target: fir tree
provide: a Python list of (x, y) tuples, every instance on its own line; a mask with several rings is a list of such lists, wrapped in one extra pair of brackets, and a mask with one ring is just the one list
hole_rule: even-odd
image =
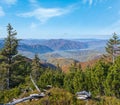
[(77, 71), (75, 74), (74, 78), (73, 79), (73, 83), (74, 91), (76, 92), (84, 90), (86, 90), (85, 77), (84, 71), (83, 73), (80, 69), (80, 71)]
[(33, 78), (34, 76), (34, 78), (36, 82), (41, 73), (40, 70), (41, 72), (40, 67), (40, 60), (37, 54), (35, 54), (35, 56), (33, 60), (32, 61), (32, 73), (31, 71)]
[(112, 59), (113, 64), (114, 62), (114, 60), (117, 55), (118, 51), (120, 51), (120, 46), (119, 48), (120, 42), (119, 38), (116, 33), (114, 33), (112, 38), (108, 40), (110, 41), (107, 42), (107, 46), (104, 48), (106, 48), (106, 52), (111, 55)]
[(120, 98), (120, 56), (116, 58), (115, 62), (111, 67), (106, 80), (106, 94), (108, 95), (112, 95)]
[(13, 68), (12, 68), (14, 64), (14, 63), (13, 59), (16, 54), (17, 56), (18, 50), (17, 51), (18, 43), (19, 40), (15, 37), (17, 34), (16, 30), (13, 30), (13, 27), (9, 24), (8, 23), (7, 30), (7, 34), (8, 34), (6, 39), (5, 37), (4, 45), (3, 50), (2, 48), (1, 54), (4, 58), (4, 62), (6, 63), (7, 73), (7, 87), (9, 90), (10, 86), (10, 82), (12, 71)]

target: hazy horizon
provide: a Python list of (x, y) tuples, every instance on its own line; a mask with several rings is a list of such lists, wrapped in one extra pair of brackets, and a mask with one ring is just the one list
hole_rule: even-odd
[[(108, 39), (112, 38), (112, 34), (111, 37), (107, 38), (91, 38), (93, 37), (89, 38), (20, 38), (16, 37), (19, 39), (24, 40), (110, 40)], [(7, 36), (6, 36), (2, 38), (0, 38), (0, 40), (4, 40)]]

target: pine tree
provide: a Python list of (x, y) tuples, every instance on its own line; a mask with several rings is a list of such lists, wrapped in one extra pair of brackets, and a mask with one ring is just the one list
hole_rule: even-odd
[(115, 58), (117, 55), (118, 51), (120, 51), (120, 46), (119, 48), (120, 42), (119, 38), (116, 33), (114, 33), (112, 38), (108, 40), (110, 41), (107, 42), (107, 46), (105, 47), (106, 49), (106, 53), (107, 51), (108, 55), (109, 53), (112, 58), (112, 62), (114, 63)]
[(5, 82), (7, 78), (7, 77), (6, 73), (7, 75), (7, 70), (5, 66), (5, 63), (3, 62), (1, 63), (0, 64), (0, 90), (4, 90), (6, 87), (7, 83)]
[(41, 73), (40, 70), (41, 72), (40, 67), (40, 60), (37, 54), (35, 54), (35, 56), (32, 62), (32, 73), (31, 71), (33, 78), (34, 76), (34, 78), (36, 82)]
[(98, 93), (102, 95), (104, 95), (105, 94), (104, 89), (104, 83), (107, 77), (109, 65), (104, 62), (104, 61), (101, 60), (97, 62), (93, 68), (93, 70), (91, 75), (93, 87), (97, 94)]
[(111, 64), (110, 70), (107, 77), (106, 82), (106, 94), (108, 95), (112, 95), (120, 98), (120, 56), (118, 57), (117, 57), (114, 64), (112, 66)]
[(14, 64), (13, 57), (14, 59), (14, 56), (18, 54), (17, 48), (18, 46), (18, 42), (19, 40), (15, 37), (17, 34), (16, 30), (13, 30), (13, 27), (9, 24), (8, 23), (7, 30), (7, 34), (8, 34), (6, 39), (5, 37), (4, 45), (3, 50), (2, 48), (1, 54), (4, 58), (4, 62), (6, 63), (7, 73), (7, 89), (11, 88), (10, 87), (10, 82), (12, 70), (14, 68), (12, 68)]
[(75, 80), (73, 80), (75, 76), (75, 72), (71, 72), (67, 74), (66, 74), (64, 78), (64, 88), (69, 91), (73, 93), (74, 93), (74, 88), (73, 81)]
[(77, 71), (75, 74), (74, 78), (73, 79), (73, 83), (74, 91), (76, 92), (84, 90), (86, 90), (85, 77), (84, 71), (83, 73), (80, 69), (80, 71)]
[(74, 60), (70, 67), (69, 70), (70, 68), (70, 72), (76, 72), (77, 70), (77, 62), (75, 61)]

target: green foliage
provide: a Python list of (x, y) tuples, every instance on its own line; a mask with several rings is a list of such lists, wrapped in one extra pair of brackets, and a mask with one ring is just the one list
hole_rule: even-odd
[(32, 66), (31, 64), (32, 69), (31, 67), (31, 73), (35, 81), (37, 81), (42, 73), (43, 71), (41, 67), (40, 66), (40, 60), (37, 54), (35, 54), (35, 56), (33, 60), (32, 61)]
[(85, 70), (84, 74), (85, 76), (85, 82), (86, 90), (92, 92), (92, 96), (94, 91), (95, 90), (94, 85), (94, 81), (93, 83), (94, 79), (93, 69), (89, 67), (88, 66)]
[(93, 69), (92, 78), (92, 82), (95, 93), (102, 95), (106, 94), (104, 92), (104, 83), (106, 79), (108, 72), (109, 66), (106, 64), (104, 63), (106, 62), (100, 61), (97, 63), (96, 64)]
[(20, 89), (18, 88), (14, 88), (9, 90), (0, 91), (0, 102), (3, 103), (3, 102), (6, 103), (13, 100), (14, 98), (18, 98), (18, 97), (20, 94)]
[(57, 105), (55, 104), (60, 105), (69, 105), (73, 103), (73, 95), (70, 93), (62, 89), (56, 88), (54, 88), (50, 91), (51, 95), (48, 99), (52, 105)]
[(16, 54), (18, 53), (17, 49), (18, 45), (18, 41), (19, 41), (15, 36), (17, 35), (16, 30), (15, 32), (10, 24), (8, 24), (7, 29), (7, 33), (8, 35), (6, 39), (5, 37), (5, 41), (4, 46), (1, 52), (1, 56), (2, 55), (4, 59), (3, 62), (7, 63), (5, 65), (6, 70), (7, 68), (7, 75), (6, 73), (7, 77), (7, 82), (6, 80), (7, 84), (7, 86), (8, 90), (11, 86), (10, 84), (11, 80), (11, 76), (13, 69), (14, 68), (12, 68), (14, 63), (13, 59)]
[(14, 56), (14, 60), (15, 62), (13, 68), (13, 70), (11, 76), (11, 87), (14, 87), (20, 85), (18, 84), (23, 84), (25, 81), (25, 77), (29, 75), (31, 71), (31, 63), (30, 63), (28, 59), (27, 61), (27, 58), (23, 56), (19, 55), (18, 54), (15, 58)]
[(4, 91), (0, 91), (0, 103), (4, 103), (4, 99), (5, 95), (4, 96)]
[[(29, 101), (18, 104), (21, 105), (120, 105), (120, 99), (118, 99), (114, 97), (105, 97), (104, 95), (104, 97), (89, 99), (91, 100), (77, 100), (74, 94), (72, 94), (69, 92), (63, 89), (57, 88), (53, 88), (49, 90), (50, 96), (47, 96), (43, 98), (36, 100)], [(11, 90), (11, 92), (15, 92), (14, 91), (17, 93), (15, 94), (19, 94), (19, 91), (18, 90)], [(15, 97), (15, 95), (13, 94), (10, 95), (14, 95), (10, 97), (14, 97), (13, 96)], [(8, 99), (7, 97), (6, 100)]]
[(114, 33), (112, 38), (110, 39), (109, 40), (107, 44), (106, 51), (110, 54), (112, 55), (113, 53), (113, 46), (119, 44), (120, 44), (120, 39), (119, 41), (118, 37), (116, 33)]
[(7, 69), (5, 67), (5, 63), (3, 61), (0, 65), (0, 90), (4, 90), (7, 86), (6, 82), (7, 80)]
[(53, 71), (55, 70), (47, 70), (40, 76), (38, 84), (41, 85), (39, 86), (43, 88), (47, 85), (51, 85), (57, 87), (63, 87), (63, 85), (64, 73), (61, 72), (57, 70)]
[(69, 71), (72, 72), (76, 72), (77, 70), (77, 66), (76, 61), (73, 61), (73, 62), (70, 67)]
[[(30, 105), (35, 104), (33, 105), (38, 105), (42, 103), (43, 103), (43, 105), (46, 103), (49, 103), (53, 105), (59, 104), (57, 105), (62, 105), (66, 104), (71, 105), (82, 105), (87, 104), (86, 102), (82, 101), (76, 100), (74, 96), (71, 94), (69, 92), (73, 93), (74, 94), (78, 91), (86, 90), (91, 92), (93, 97), (97, 96), (98, 95), (102, 96), (104, 95), (114, 97), (112, 96), (119, 97), (120, 90), (119, 89), (120, 85), (119, 80), (120, 82), (120, 76), (118, 72), (119, 72), (120, 68), (120, 57), (117, 57), (115, 64), (111, 65), (110, 64), (110, 63), (105, 62), (102, 60), (98, 61), (92, 68), (88, 67), (85, 71), (82, 70), (72, 71), (67, 74), (65, 74), (58, 70), (51, 70), (50, 68), (44, 71), (39, 78), (38, 82), (37, 83), (40, 88), (43, 88), (47, 86), (45, 85), (52, 85), (53, 87), (57, 87), (64, 88), (66, 91), (63, 90), (65, 92), (58, 92), (62, 90), (56, 89), (57, 90), (53, 89), (51, 96), (47, 97), (44, 98), (39, 101), (34, 103), (35, 102), (30, 103)], [(109, 101), (114, 105), (116, 102), (116, 105), (119, 105), (119, 100), (115, 99), (112, 98), (111, 100), (104, 98), (103, 98), (98, 101), (88, 101), (88, 104), (91, 105), (106, 105), (110, 102)], [(10, 94), (5, 96), (7, 97), (4, 97), (4, 95), (0, 95), (1, 99), (1, 103), (3, 98), (8, 102), (8, 101), (13, 99), (13, 97), (18, 97), (19, 93), (20, 95), (20, 90), (15, 89), (12, 90), (8, 92), (8, 90), (5, 94), (9, 93)], [(26, 84), (22, 84), (25, 89), (25, 85), (27, 86), (26, 88), (31, 87), (30, 82), (29, 76), (25, 75), (27, 76), (26, 81), (27, 84)], [(11, 93), (12, 91), (17, 93), (14, 94)], [(12, 96), (10, 95), (12, 94)]]
[(108, 90), (108, 94), (113, 96), (120, 97), (120, 81), (119, 83), (120, 79), (120, 56), (118, 57), (117, 58), (114, 64), (111, 66), (110, 71), (107, 77), (106, 81), (106, 85), (108, 89), (107, 92)]
[(107, 42), (107, 46), (105, 47), (106, 49), (106, 53), (107, 51), (108, 55), (109, 53), (112, 58), (112, 62), (114, 63), (114, 61), (115, 57), (119, 54), (117, 54), (119, 50), (120, 52), (120, 40), (116, 33), (114, 33), (112, 38), (108, 40), (110, 41)]
[(76, 92), (86, 90), (86, 85), (87, 87), (85, 80), (86, 77), (85, 76), (84, 72), (81, 71), (77, 71), (75, 74), (74, 79), (73, 77), (73, 82), (74, 92)]
[(71, 72), (67, 74), (66, 73), (64, 80), (64, 88), (69, 91), (73, 93), (74, 93), (74, 88), (73, 81), (75, 74), (75, 72)]

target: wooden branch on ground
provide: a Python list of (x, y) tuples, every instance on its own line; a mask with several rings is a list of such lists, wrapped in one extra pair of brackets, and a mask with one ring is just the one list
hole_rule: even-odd
[(19, 103), (27, 101), (31, 101), (33, 99), (39, 99), (45, 97), (45, 94), (43, 93), (39, 94), (31, 94), (30, 96), (19, 99), (13, 100), (13, 101), (6, 104), (4, 105), (15, 105)]

